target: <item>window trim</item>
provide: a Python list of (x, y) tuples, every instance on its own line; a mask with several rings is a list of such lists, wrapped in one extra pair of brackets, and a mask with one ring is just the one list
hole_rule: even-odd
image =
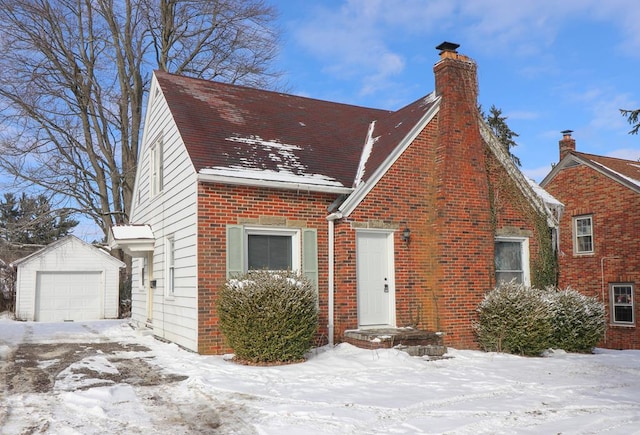
[[(495, 263), (495, 244), (498, 242), (519, 242), (521, 247), (521, 263), (523, 278), (521, 283), (526, 286), (531, 286), (530, 275), (530, 261), (529, 238), (527, 237), (499, 236), (494, 238), (494, 265)], [(495, 267), (494, 276), (496, 284), (498, 284), (498, 279), (497, 275), (499, 271)]]
[[(595, 253), (594, 223), (593, 217), (593, 214), (574, 216), (572, 220), (572, 229), (573, 251), (575, 255), (591, 255)], [(586, 235), (578, 235), (578, 220), (589, 219), (590, 223), (590, 234)], [(591, 250), (587, 251), (581, 251), (577, 248), (579, 248), (578, 237), (591, 237)]]
[[(635, 311), (635, 300), (634, 295), (635, 291), (634, 284), (632, 283), (617, 282), (615, 283), (609, 283), (610, 312), (610, 323), (616, 326), (635, 327), (636, 320)], [(614, 299), (615, 291), (614, 291), (616, 287), (631, 287), (631, 300), (630, 304), (621, 304), (617, 303)], [(630, 305), (631, 307), (631, 313), (632, 319), (630, 322), (620, 321), (615, 320), (615, 310), (616, 306), (627, 306)]]
[(291, 237), (291, 259), (292, 271), (296, 272), (300, 272), (302, 267), (301, 256), (301, 233), (300, 229), (274, 228), (265, 227), (245, 226), (243, 233), (243, 241), (244, 249), (243, 268), (245, 272), (249, 272), (248, 265), (249, 261), (248, 260), (249, 255), (248, 240), (250, 235), (286, 236)]

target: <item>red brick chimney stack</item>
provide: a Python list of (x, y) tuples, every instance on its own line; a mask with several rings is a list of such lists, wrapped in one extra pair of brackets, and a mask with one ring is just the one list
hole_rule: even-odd
[(494, 235), (491, 217), (491, 207), (485, 158), (485, 146), (479, 128), (481, 116), (478, 110), (478, 87), (476, 63), (470, 58), (457, 52), (458, 44), (446, 42), (436, 47), (440, 52), (440, 59), (434, 66), (436, 94), (441, 98), (437, 121), (437, 143), (435, 151), (435, 192), (436, 228), (447, 230), (438, 232), (435, 250), (438, 256), (438, 265), (434, 271), (437, 278), (436, 292), (439, 291), (440, 325), (451, 346), (474, 347), (475, 336), (468, 324), (468, 319), (476, 315), (475, 306), (464, 306), (463, 300), (479, 300), (492, 286)]
[(576, 150), (576, 144), (575, 139), (572, 138), (571, 133), (574, 131), (570, 130), (562, 130), (563, 138), (559, 142), (559, 155), (560, 161), (570, 152)]

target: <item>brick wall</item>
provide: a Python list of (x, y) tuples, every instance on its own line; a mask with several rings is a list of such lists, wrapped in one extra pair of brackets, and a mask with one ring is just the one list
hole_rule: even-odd
[[(462, 348), (476, 348), (477, 344), (471, 325), (477, 315), (476, 310), (486, 292), (495, 286), (494, 253), (494, 238), (496, 233), (530, 237), (531, 261), (538, 255), (538, 241), (535, 224), (536, 213), (482, 140), (479, 133), (476, 94), (475, 64), (463, 56), (446, 57), (436, 67), (436, 88), (443, 97), (439, 113), (406, 150), (346, 221), (336, 221), (336, 278), (336, 332), (339, 337), (345, 329), (358, 327), (356, 282), (355, 227), (377, 226), (396, 229), (395, 244), (396, 322), (398, 326), (417, 326), (423, 329), (444, 332), (446, 345)], [(411, 229), (411, 239), (408, 245), (400, 239), (405, 226)]]
[[(637, 325), (633, 327), (609, 325), (605, 341), (600, 346), (616, 349), (640, 349), (640, 334), (637, 327), (640, 313), (640, 234), (640, 195), (608, 177), (584, 165), (562, 169), (545, 188), (565, 205), (560, 228), (560, 244), (562, 253), (559, 258), (560, 274), (559, 283), (561, 287), (569, 286), (589, 296), (605, 301), (608, 318), (610, 318), (609, 293), (608, 283), (633, 283), (635, 292), (634, 296), (635, 304), (634, 315)], [(594, 242), (594, 253), (586, 255), (575, 255), (573, 251), (573, 216), (592, 215)]]
[[(417, 326), (434, 330), (436, 316), (433, 291), (435, 284), (431, 271), (436, 260), (433, 248), (432, 227), (434, 212), (433, 186), (434, 144), (438, 122), (431, 122), (420, 134), (348, 218), (336, 222), (336, 270), (335, 274), (336, 298), (336, 335), (340, 339), (345, 329), (358, 328), (357, 300), (355, 228), (378, 228), (395, 229), (394, 251), (396, 320), (397, 326)], [(412, 233), (408, 244), (402, 240), (402, 232), (407, 227)]]
[(434, 234), (437, 259), (435, 273), (437, 281), (437, 298), (440, 326), (446, 334), (445, 342), (450, 346), (465, 348), (476, 346), (475, 338), (469, 323), (474, 319), (477, 304), (492, 284), (494, 238), (491, 216), (484, 144), (479, 132), (478, 123), (476, 65), (466, 57), (446, 53), (435, 66), (436, 91), (442, 98), (438, 120), (435, 169), (436, 178)]
[(318, 334), (327, 337), (327, 251), (327, 208), (335, 198), (331, 195), (291, 191), (202, 183), (198, 187), (198, 352), (202, 354), (219, 354), (231, 351), (224, 343), (219, 327), (215, 304), (219, 287), (226, 281), (226, 226), (230, 224), (248, 223), (273, 225), (277, 227), (308, 228), (317, 228), (320, 313)]

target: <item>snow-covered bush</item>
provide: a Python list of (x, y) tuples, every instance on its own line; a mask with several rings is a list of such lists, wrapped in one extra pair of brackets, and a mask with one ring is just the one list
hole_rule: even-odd
[(486, 350), (527, 355), (538, 355), (548, 348), (562, 349), (569, 352), (590, 352), (604, 336), (606, 328), (606, 317), (604, 305), (596, 299), (585, 296), (572, 289), (559, 290), (554, 287), (540, 290), (512, 282), (503, 284), (486, 294), (478, 309), (479, 319), (474, 326), (481, 347)]
[(238, 360), (254, 363), (292, 362), (302, 360), (306, 352), (311, 349), (318, 322), (318, 311), (317, 294), (312, 284), (299, 274), (288, 272), (251, 271), (247, 274), (227, 281), (220, 292), (217, 304), (221, 330), (229, 346), (233, 349)]
[(539, 355), (548, 348), (553, 331), (553, 323), (552, 318), (553, 312), (547, 292), (524, 286), (513, 281), (509, 283), (504, 283), (487, 293), (478, 308), (479, 319), (474, 325), (479, 343), (484, 350), (534, 356)]
[(606, 328), (606, 314), (604, 304), (595, 298), (588, 297), (572, 289), (559, 290), (555, 288), (548, 288), (554, 310), (553, 323), (553, 332), (550, 347), (571, 352), (591, 352), (596, 345), (603, 339)]

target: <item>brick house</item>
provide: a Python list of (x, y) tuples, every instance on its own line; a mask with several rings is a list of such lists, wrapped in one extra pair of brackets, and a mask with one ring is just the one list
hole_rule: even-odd
[(576, 143), (568, 129), (559, 142), (560, 161), (540, 184), (566, 206), (560, 222), (559, 286), (564, 287), (569, 286), (586, 294), (601, 299), (606, 306), (609, 324), (605, 339), (601, 346), (614, 349), (640, 349), (640, 332), (637, 327), (640, 274), (640, 168), (639, 162), (589, 154), (576, 151)]
[(318, 338), (330, 344), (348, 339), (353, 331), (410, 326), (420, 330), (444, 332), (447, 345), (462, 348), (477, 347), (471, 324), (483, 295), (500, 280), (517, 279), (528, 284), (554, 274), (551, 229), (555, 230), (558, 202), (528, 182), (487, 127), (478, 113), (476, 63), (456, 51), (457, 44), (440, 44), (440, 59), (435, 66), (435, 91), (396, 111), (360, 107), (155, 72), (152, 82), (129, 226), (114, 228), (109, 242), (133, 255), (132, 320), (153, 329), (154, 334), (201, 353), (214, 354), (228, 351), (219, 330), (215, 304), (217, 291), (229, 275), (255, 268), (296, 269), (305, 274), (318, 288), (320, 315)]

